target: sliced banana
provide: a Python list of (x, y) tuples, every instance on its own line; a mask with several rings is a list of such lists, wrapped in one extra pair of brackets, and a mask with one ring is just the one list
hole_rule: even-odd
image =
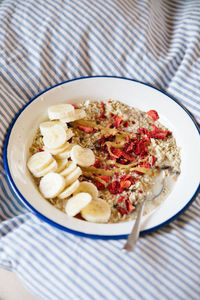
[(54, 105), (49, 107), (48, 110), (48, 115), (50, 120), (54, 120), (66, 118), (69, 114), (70, 112), (74, 111), (74, 109), (73, 105), (69, 104), (57, 104), (59, 105)]
[(68, 158), (63, 158), (65, 159), (58, 159), (57, 162), (57, 166), (58, 164), (57, 169), (57, 173), (60, 173), (62, 170), (63, 172), (63, 170), (67, 165), (69, 163)]
[(50, 172), (54, 172), (57, 171), (57, 163), (54, 159), (46, 168), (41, 171), (36, 171), (38, 172), (33, 173), (35, 177), (40, 178), (38, 177), (42, 177), (44, 176)]
[(67, 123), (72, 122), (77, 120), (82, 119), (86, 117), (86, 114), (84, 110), (82, 109), (74, 109), (76, 110), (69, 112), (71, 113), (67, 114), (69, 115), (63, 118), (60, 118), (61, 122)]
[(43, 136), (47, 133), (50, 128), (57, 124), (57, 125), (61, 125), (66, 131), (68, 127), (67, 128), (67, 124), (60, 121), (45, 121), (47, 122), (42, 122), (39, 127), (40, 127), (40, 131)]
[(83, 148), (80, 146), (78, 145), (76, 145), (72, 148), (71, 153), (71, 159), (79, 165), (83, 167), (88, 167), (94, 164), (95, 162), (95, 156), (92, 150), (88, 148)]
[(92, 197), (94, 199), (96, 199), (98, 196), (98, 190), (96, 186), (92, 183), (88, 182), (84, 181), (86, 182), (80, 182), (79, 186), (75, 192), (75, 194), (83, 192), (89, 193)]
[(72, 197), (68, 200), (66, 205), (65, 210), (68, 215), (68, 216), (72, 216), (72, 217), (79, 213), (79, 212), (91, 202), (92, 198), (90, 194), (86, 193), (79, 193)]
[(77, 166), (76, 167), (76, 163), (72, 161), (68, 161), (67, 165), (66, 166), (60, 173), (60, 175), (65, 176), (69, 175), (69, 174), (75, 170)]
[(56, 148), (49, 148), (45, 146), (43, 146), (43, 149), (48, 152), (54, 155), (58, 155), (58, 154), (63, 152), (69, 147), (69, 143), (67, 141), (65, 144), (60, 147)]
[(41, 151), (43, 152), (38, 152), (31, 156), (28, 161), (27, 164), (28, 167), (31, 172), (34, 173), (40, 171), (41, 171), (46, 167), (54, 160), (51, 154), (45, 151)]
[(71, 156), (71, 151), (72, 147), (76, 144), (68, 144), (68, 147), (63, 151), (58, 153), (55, 157), (57, 159), (62, 159), (67, 157), (68, 158), (72, 157)]
[(62, 146), (66, 143), (67, 139), (67, 134), (66, 130), (60, 125), (56, 124), (55, 125), (49, 128), (49, 129), (43, 137), (43, 141), (45, 146), (48, 148), (58, 148)]
[(82, 169), (81, 171), (80, 167), (76, 167), (70, 174), (65, 177), (66, 183), (66, 185), (70, 185), (71, 184), (78, 179), (81, 174), (82, 174)]
[(77, 180), (74, 182), (57, 196), (59, 197), (57, 198), (64, 199), (70, 196), (76, 191), (79, 186), (80, 183), (79, 180)]
[(110, 207), (104, 199), (99, 198), (95, 200), (92, 200), (86, 207), (81, 210), (81, 216), (86, 220), (90, 222), (99, 223), (107, 223), (110, 217), (111, 211)]
[(40, 180), (39, 188), (43, 196), (48, 199), (56, 197), (65, 187), (65, 181), (64, 177), (59, 174), (54, 172), (51, 172), (47, 174)]

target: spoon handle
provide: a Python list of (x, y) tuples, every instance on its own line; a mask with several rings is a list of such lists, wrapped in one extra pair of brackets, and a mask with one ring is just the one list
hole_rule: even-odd
[(130, 252), (132, 252), (134, 249), (139, 235), (140, 229), (140, 225), (141, 217), (143, 213), (143, 210), (145, 201), (143, 201), (143, 202), (139, 204), (139, 210), (136, 219), (135, 223), (131, 232), (128, 237), (127, 241), (123, 248), (124, 249)]

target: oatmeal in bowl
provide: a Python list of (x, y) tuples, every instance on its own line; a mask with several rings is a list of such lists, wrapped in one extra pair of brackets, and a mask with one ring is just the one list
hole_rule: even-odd
[[(165, 177), (175, 182), (180, 172), (180, 152), (172, 132), (160, 123), (158, 113), (151, 108), (147, 113), (118, 101), (109, 99), (101, 101), (85, 101), (75, 105), (69, 104), (59, 104), (48, 107), (49, 120), (41, 123), (32, 144), (27, 165), (42, 196), (54, 206), (69, 216), (97, 223), (117, 223), (134, 219), (137, 213), (137, 206), (150, 193), (155, 180), (161, 171), (165, 173)], [(170, 185), (166, 185), (163, 194), (145, 206), (144, 214), (148, 213), (161, 204), (170, 192)]]

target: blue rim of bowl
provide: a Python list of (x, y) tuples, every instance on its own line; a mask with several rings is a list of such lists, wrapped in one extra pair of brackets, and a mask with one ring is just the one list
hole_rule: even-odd
[[(3, 152), (3, 161), (6, 174), (8, 182), (14, 194), (21, 203), (31, 212), (42, 220), (48, 223), (54, 227), (73, 234), (85, 237), (96, 239), (118, 239), (127, 238), (128, 234), (122, 235), (107, 235), (109, 236), (90, 234), (70, 229), (55, 222), (46, 217), (35, 209), (23, 196), (17, 188), (12, 178), (9, 168), (7, 157), (7, 149), (11, 132), (14, 125), (16, 121), (25, 108), (41, 95), (52, 89), (56, 87), (70, 82), (84, 79), (101, 78), (113, 78), (131, 81), (140, 84), (147, 86), (154, 89), (167, 96), (170, 100), (174, 101), (178, 105), (186, 112), (194, 124), (200, 136), (200, 130), (194, 118), (191, 114), (181, 103), (171, 96), (170, 96), (165, 92), (147, 83), (141, 82), (130, 78), (114, 76), (100, 75), (96, 76), (88, 76), (76, 78), (70, 80), (64, 81), (60, 83), (50, 87), (47, 89), (39, 93), (25, 104), (16, 115), (11, 124), (6, 135)], [(139, 235), (144, 235), (155, 231), (167, 225), (176, 219), (191, 205), (200, 189), (200, 183), (196, 190), (191, 198), (184, 207), (169, 219), (151, 228), (141, 231)]]

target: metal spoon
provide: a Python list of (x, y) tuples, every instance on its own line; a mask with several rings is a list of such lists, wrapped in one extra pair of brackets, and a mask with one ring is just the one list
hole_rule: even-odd
[(162, 192), (164, 188), (165, 184), (165, 179), (159, 176), (159, 177), (153, 187), (153, 196), (145, 198), (139, 205), (139, 210), (136, 219), (135, 223), (131, 232), (128, 237), (127, 241), (123, 248), (125, 250), (129, 252), (135, 251), (134, 250), (139, 236), (140, 228), (140, 223), (143, 212), (144, 205), (146, 201), (150, 201), (154, 199), (159, 196)]

